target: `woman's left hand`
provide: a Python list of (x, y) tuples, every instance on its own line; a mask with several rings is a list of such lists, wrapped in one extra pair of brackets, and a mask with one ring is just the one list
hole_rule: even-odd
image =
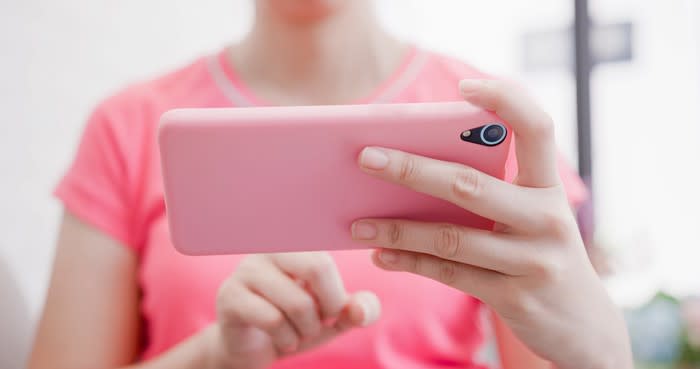
[(492, 232), (447, 224), (429, 224), (396, 219), (366, 219), (355, 222), (352, 229), (354, 238), (380, 248), (374, 255), (374, 261), (381, 268), (392, 271), (406, 271), (431, 278), (481, 299), (499, 314), (519, 338), (535, 352), (561, 369), (574, 368), (581, 369), (632, 368), (628, 338), (621, 314), (612, 303), (589, 261), (557, 171), (552, 119), (515, 87), (499, 81), (479, 81), (467, 80), (460, 85), (466, 100), (487, 110), (494, 111), (513, 127), (520, 173), (512, 185), (460, 164), (444, 162), (384, 148), (366, 148), (359, 157), (360, 167), (368, 174), (451, 202), (465, 209), (495, 221), (497, 225)]

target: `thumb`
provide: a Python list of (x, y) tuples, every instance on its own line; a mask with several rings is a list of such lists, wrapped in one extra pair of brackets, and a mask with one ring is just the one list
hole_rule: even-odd
[(472, 80), (468, 79), (460, 82), (460, 87), (463, 97), (469, 102), (487, 110), (494, 112), (513, 128), (516, 142), (516, 156), (518, 163), (518, 185), (530, 187), (550, 187), (560, 183), (556, 160), (557, 156), (552, 118), (537, 105), (532, 99), (517, 86), (498, 80)]
[(379, 299), (374, 293), (367, 291), (361, 291), (350, 296), (349, 300), (335, 324), (335, 328), (340, 331), (356, 327), (364, 327), (372, 324), (377, 321), (381, 313), (381, 305)]

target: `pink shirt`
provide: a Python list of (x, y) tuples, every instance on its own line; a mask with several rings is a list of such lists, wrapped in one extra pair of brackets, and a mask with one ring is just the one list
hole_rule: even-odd
[[(241, 256), (189, 257), (176, 252), (170, 242), (164, 204), (158, 153), (155, 137), (159, 116), (168, 109), (182, 107), (230, 107), (262, 104), (242, 83), (221, 53), (197, 60), (178, 70), (150, 81), (131, 86), (100, 104), (89, 119), (74, 162), (56, 189), (56, 194), (70, 212), (117, 240), (137, 254), (139, 261), (139, 281), (142, 294), (140, 310), (144, 320), (146, 335), (142, 356), (147, 359), (160, 354), (215, 320), (215, 297), (218, 287), (234, 270)], [(404, 369), (445, 367), (482, 368), (475, 357), (482, 346), (481, 305), (476, 299), (427, 279), (407, 274), (383, 272), (372, 265), (368, 251), (333, 252), (348, 291), (373, 290), (379, 297), (383, 306), (382, 318), (374, 326), (354, 330), (321, 347), (279, 362), (273, 368), (400, 368)], [(365, 102), (379, 103), (445, 101), (461, 100), (457, 85), (462, 78), (487, 78), (484, 74), (465, 64), (444, 56), (414, 48), (397, 72)], [(586, 191), (576, 174), (562, 162), (560, 169), (572, 203), (576, 205), (585, 199)], [(510, 177), (515, 173), (514, 160), (509, 163)]]

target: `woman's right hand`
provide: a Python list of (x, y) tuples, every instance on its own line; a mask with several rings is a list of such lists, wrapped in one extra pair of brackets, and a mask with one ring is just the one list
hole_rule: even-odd
[(264, 368), (280, 358), (302, 352), (334, 337), (352, 328), (365, 326), (377, 320), (380, 313), (380, 304), (375, 294), (368, 292), (360, 292), (350, 295), (346, 292), (339, 272), (331, 256), (324, 252), (257, 255), (248, 256), (243, 259), (231, 277), (222, 284), (217, 297), (217, 322), (207, 332), (213, 367), (224, 369), (239, 369)]

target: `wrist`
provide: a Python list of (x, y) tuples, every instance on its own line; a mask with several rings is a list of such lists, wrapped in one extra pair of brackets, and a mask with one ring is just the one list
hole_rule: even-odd
[(592, 369), (612, 369), (616, 368), (625, 369), (634, 369), (634, 361), (626, 325), (620, 316), (620, 326), (619, 330), (620, 334), (615, 337), (609, 345), (605, 345), (600, 347), (597, 365)]
[(584, 355), (576, 355), (579, 359), (573, 359), (558, 363), (553, 363), (552, 369), (579, 369), (583, 368), (590, 369), (634, 369), (634, 363), (633, 358), (629, 344), (626, 340), (620, 340), (619, 344), (611, 345), (600, 345), (596, 350), (592, 350)]
[(593, 369), (634, 369), (634, 365), (631, 352), (622, 350), (618, 353), (610, 353), (610, 355), (602, 355), (601, 359), (597, 366)]

